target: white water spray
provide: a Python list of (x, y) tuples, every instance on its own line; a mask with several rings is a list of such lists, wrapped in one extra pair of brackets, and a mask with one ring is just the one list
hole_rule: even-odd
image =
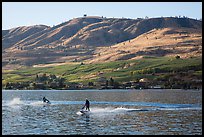
[(12, 99), (10, 102), (9, 101), (7, 105), (10, 106), (16, 105), (20, 105), (24, 103), (24, 102), (19, 99), (21, 98), (16, 98)]

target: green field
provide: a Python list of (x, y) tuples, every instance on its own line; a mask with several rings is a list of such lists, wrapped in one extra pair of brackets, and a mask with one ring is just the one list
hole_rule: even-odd
[(2, 84), (4, 85), (9, 82), (16, 82), (35, 81), (36, 75), (45, 73), (48, 74), (53, 74), (60, 77), (65, 79), (67, 83), (68, 82), (79, 82), (83, 83), (94, 82), (100, 77), (104, 77), (108, 79), (111, 77), (118, 82), (124, 82), (133, 81), (137, 80), (141, 78), (148, 78), (151, 80), (164, 77), (167, 75), (174, 73), (174, 74), (183, 72), (182, 73), (186, 72), (186, 74), (190, 74), (195, 77), (201, 78), (202, 74), (202, 57), (196, 57), (184, 59), (180, 58), (179, 60), (174, 57), (145, 57), (144, 59), (138, 60), (118, 61), (105, 63), (93, 64), (78, 64), (64, 65), (52, 67), (42, 67), (44, 68), (30, 67), (24, 68), (20, 70), (16, 70), (5, 72), (3, 72), (2, 80)]

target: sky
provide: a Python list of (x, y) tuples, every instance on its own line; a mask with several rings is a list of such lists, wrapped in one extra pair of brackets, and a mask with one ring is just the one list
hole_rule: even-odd
[(113, 18), (132, 18), (132, 19), (148, 17), (150, 18), (159, 17), (164, 17), (186, 16), (190, 18), (198, 19), (202, 19), (202, 2), (2, 2), (2, 29), (4, 30), (22, 26), (40, 25), (41, 24), (51, 26), (56, 25), (74, 18), (81, 17), (85, 14), (88, 16), (101, 16), (109, 18), (115, 17)]

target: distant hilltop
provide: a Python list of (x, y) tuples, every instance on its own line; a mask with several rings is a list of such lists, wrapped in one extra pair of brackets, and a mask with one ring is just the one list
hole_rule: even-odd
[(138, 59), (144, 56), (172, 56), (179, 55), (186, 58), (193, 56), (202, 56), (202, 20), (198, 20), (185, 17), (174, 17), (146, 18), (129, 19), (125, 18), (110, 18), (95, 16), (88, 16), (84, 15), (83, 17), (75, 18), (52, 27), (44, 25), (25, 26), (14, 28), (7, 30), (2, 30), (2, 65), (5, 67), (10, 64), (27, 65), (33, 65), (54, 63), (75, 62), (85, 62), (89, 63), (106, 62), (120, 60)]

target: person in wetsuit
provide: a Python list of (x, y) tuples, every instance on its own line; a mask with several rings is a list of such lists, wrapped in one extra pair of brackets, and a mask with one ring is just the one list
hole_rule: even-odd
[(48, 103), (50, 103), (50, 101), (44, 97), (43, 98), (43, 102)]
[(84, 108), (89, 111), (90, 111), (90, 107), (89, 109), (90, 105), (90, 103), (88, 99), (86, 97), (86, 101), (85, 104), (82, 109), (84, 109)]

